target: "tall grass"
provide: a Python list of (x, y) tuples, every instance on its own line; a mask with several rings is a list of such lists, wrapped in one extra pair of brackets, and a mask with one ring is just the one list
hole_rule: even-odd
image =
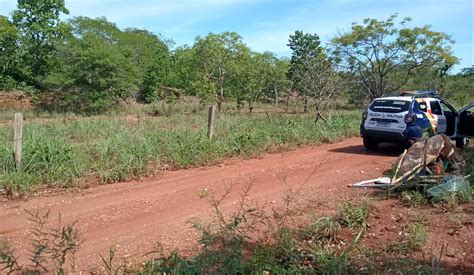
[(359, 119), (359, 113), (345, 111), (333, 116), (327, 125), (321, 122), (315, 125), (311, 115), (258, 114), (253, 115), (232, 113), (219, 115), (215, 126), (216, 132), (212, 141), (206, 138), (207, 118), (203, 113), (165, 117), (142, 116), (131, 120), (121, 116), (75, 119), (76, 120), (26, 121), (24, 130), (23, 147), (23, 165), (18, 171), (14, 166), (12, 155), (12, 146), (13, 132), (10, 125), (0, 125), (0, 187), (27, 192), (33, 191), (40, 186), (68, 187), (87, 180), (92, 180), (107, 183), (121, 181), (148, 174), (152, 168), (167, 165), (174, 169), (212, 164), (228, 156), (251, 157), (265, 152), (281, 150), (309, 144), (315, 144), (334, 141), (357, 134)]

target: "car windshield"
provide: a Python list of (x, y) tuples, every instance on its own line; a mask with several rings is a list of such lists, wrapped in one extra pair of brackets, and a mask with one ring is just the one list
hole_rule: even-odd
[(394, 100), (378, 99), (380, 100), (375, 100), (371, 105), (369, 109), (375, 112), (393, 113), (397, 113), (401, 112), (408, 111), (410, 105), (410, 101), (398, 100)]

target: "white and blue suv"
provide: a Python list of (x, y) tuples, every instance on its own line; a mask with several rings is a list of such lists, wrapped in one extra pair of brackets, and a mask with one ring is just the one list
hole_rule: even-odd
[(439, 133), (443, 133), (455, 141), (458, 147), (463, 147), (466, 142), (467, 138), (474, 137), (474, 101), (470, 104), (458, 111), (444, 100), (440, 98), (436, 92), (428, 91), (405, 91), (396, 96), (388, 96), (375, 99), (370, 105), (368, 109), (363, 115), (362, 122), (360, 126), (360, 133), (363, 139), (364, 147), (368, 149), (376, 149), (380, 143), (385, 142), (398, 143), (410, 145), (423, 137)]

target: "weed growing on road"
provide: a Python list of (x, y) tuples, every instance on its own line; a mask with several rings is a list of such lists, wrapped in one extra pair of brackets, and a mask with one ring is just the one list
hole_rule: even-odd
[(56, 228), (48, 226), (49, 220), (49, 211), (44, 213), (38, 211), (34, 212), (27, 212), (30, 216), (30, 220), (33, 224), (31, 231), (32, 236), (30, 242), (32, 246), (29, 257), (31, 264), (27, 266), (20, 265), (14, 250), (6, 240), (0, 240), (0, 269), (9, 273), (32, 274), (37, 274), (53, 272), (57, 274), (64, 274), (69, 271), (74, 271), (76, 254), (79, 249), (82, 242), (81, 236), (76, 227), (76, 222), (63, 226), (61, 223), (61, 218), (59, 215), (59, 224)]
[(15, 255), (15, 251), (9, 242), (5, 240), (1, 239), (0, 240), (0, 271), (5, 271), (9, 273), (20, 272), (21, 270), (20, 266), (17, 259)]
[[(203, 246), (202, 251), (194, 257), (184, 258), (177, 252), (151, 260), (139, 271), (143, 274), (164, 272), (174, 274), (187, 273), (193, 273), (257, 274), (263, 273), (278, 274), (286, 273), (295, 274), (340, 274), (352, 271), (349, 261), (348, 252), (355, 247), (360, 238), (360, 234), (350, 241), (342, 246), (336, 239), (338, 233), (344, 225), (339, 224), (339, 216), (329, 216), (316, 219), (308, 225), (301, 226), (294, 220), (301, 220), (301, 213), (297, 215), (298, 196), (294, 196), (298, 191), (289, 191), (287, 195), (283, 197), (279, 209), (266, 210), (258, 207), (246, 200), (247, 194), (252, 191), (247, 185), (242, 193), (241, 199), (236, 211), (229, 215), (224, 215), (221, 208), (222, 202), (230, 192), (230, 188), (226, 189), (223, 195), (218, 197), (210, 190), (204, 190), (200, 193), (202, 198), (206, 198), (214, 210), (215, 216), (210, 222), (205, 223), (193, 221), (193, 225), (201, 235), (200, 242)], [(363, 215), (358, 221), (363, 224), (368, 216)], [(358, 205), (350, 206), (355, 209), (366, 209), (364, 203), (364, 207)], [(266, 215), (269, 211), (272, 215)]]
[(109, 248), (109, 252), (107, 256), (105, 257), (101, 255), (100, 256), (101, 260), (107, 274), (111, 275), (120, 273), (118, 271), (119, 267), (116, 267), (114, 262), (115, 256), (117, 249), (114, 245)]
[[(223, 273), (228, 274), (350, 274), (358, 272), (371, 273), (398, 271), (405, 273), (411, 271), (428, 272), (441, 272), (441, 254), (430, 259), (414, 260), (408, 256), (415, 251), (423, 251), (428, 235), (423, 224), (415, 222), (404, 227), (399, 240), (390, 245), (383, 251), (364, 248), (360, 241), (369, 218), (370, 207), (367, 201), (356, 203), (344, 202), (339, 213), (333, 216), (326, 216), (314, 219), (305, 225), (291, 223), (292, 218), (283, 216), (287, 214), (301, 221), (301, 216), (296, 216), (295, 212), (286, 210), (287, 206), (284, 197), (279, 215), (262, 215), (245, 218), (242, 209), (247, 209), (239, 206), (236, 213), (225, 218), (220, 206), (229, 191), (227, 190), (223, 196), (217, 197), (209, 190), (205, 190), (202, 197), (207, 198), (215, 213), (215, 219), (203, 227), (196, 227), (202, 236), (200, 241), (204, 249), (195, 257), (184, 257), (176, 252), (151, 259), (143, 267), (133, 271), (142, 274), (156, 273), (183, 274)], [(342, 230), (346, 232), (360, 227), (357, 234), (351, 238), (338, 237)], [(271, 231), (263, 230), (270, 238), (256, 238), (263, 227), (271, 227)], [(250, 230), (235, 230), (235, 228), (249, 228)], [(259, 214), (266, 211), (258, 209)], [(292, 199), (291, 204), (296, 204)]]

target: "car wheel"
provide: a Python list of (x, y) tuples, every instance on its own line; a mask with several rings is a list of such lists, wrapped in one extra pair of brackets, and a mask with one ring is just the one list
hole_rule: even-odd
[(363, 144), (366, 149), (371, 150), (376, 150), (378, 147), (380, 142), (377, 139), (364, 137), (363, 140)]

